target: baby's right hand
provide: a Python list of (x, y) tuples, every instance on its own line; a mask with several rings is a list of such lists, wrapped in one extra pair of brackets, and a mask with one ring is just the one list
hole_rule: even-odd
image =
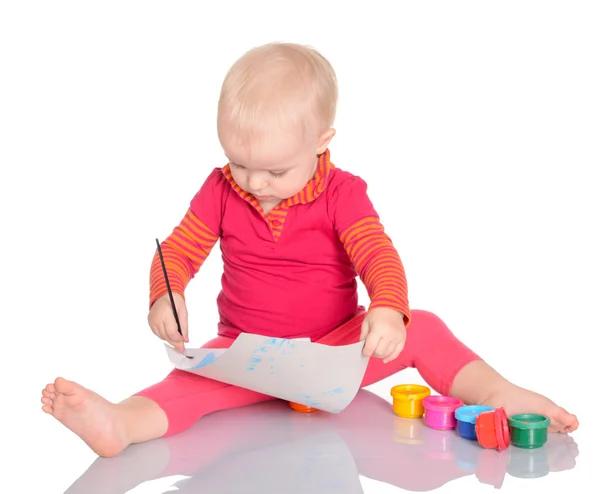
[(179, 334), (176, 322), (168, 294), (163, 295), (155, 301), (150, 310), (148, 317), (149, 324), (154, 334), (174, 347), (182, 353), (184, 349), (184, 342), (189, 343), (188, 334), (188, 314), (184, 298), (179, 293), (173, 293), (173, 297), (175, 304), (183, 336)]

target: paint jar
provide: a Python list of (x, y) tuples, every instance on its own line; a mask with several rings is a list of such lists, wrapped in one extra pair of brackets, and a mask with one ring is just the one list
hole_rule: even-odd
[(519, 414), (511, 416), (508, 420), (510, 431), (511, 441), (513, 445), (520, 448), (533, 449), (541, 447), (546, 443), (548, 435), (548, 428), (550, 424), (549, 418), (545, 416), (537, 414)]
[(470, 440), (477, 440), (477, 436), (475, 430), (475, 424), (477, 416), (484, 411), (494, 411), (492, 407), (477, 405), (465, 405), (467, 406), (462, 406), (456, 409), (455, 413), (455, 417), (457, 421), (457, 425), (456, 428), (459, 435), (464, 438)]
[(318, 411), (318, 409), (307, 406), (302, 404), (291, 402), (289, 402), (289, 406), (295, 411), (301, 413), (312, 413)]
[(424, 412), (423, 403), (424, 398), (430, 395), (430, 389), (425, 386), (412, 384), (396, 385), (391, 390), (391, 395), (393, 399), (393, 411), (399, 416), (405, 418), (418, 418), (422, 417)]
[(510, 435), (507, 416), (504, 408), (498, 408), (494, 410), (482, 412), (476, 418), (475, 428), (477, 439), (480, 445), (487, 449), (496, 448), (501, 451), (507, 449), (510, 443)]
[(423, 406), (425, 410), (425, 424), (432, 429), (445, 430), (449, 430), (455, 428), (456, 424), (456, 420), (454, 414), (456, 409), (464, 405), (462, 401), (454, 397), (442, 396), (428, 396), (423, 401)]

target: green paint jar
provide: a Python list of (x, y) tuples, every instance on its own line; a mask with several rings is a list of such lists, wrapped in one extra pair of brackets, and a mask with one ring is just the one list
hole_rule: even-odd
[(545, 416), (537, 414), (517, 414), (508, 418), (508, 422), (510, 431), (511, 443), (515, 446), (520, 448), (533, 449), (543, 446), (547, 440), (548, 428), (550, 424), (549, 418)]

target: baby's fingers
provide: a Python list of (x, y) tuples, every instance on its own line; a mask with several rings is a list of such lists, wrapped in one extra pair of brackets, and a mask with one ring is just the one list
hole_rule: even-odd
[(165, 339), (175, 342), (183, 342), (183, 337), (179, 332), (174, 318), (172, 321), (167, 321), (165, 324), (165, 331), (166, 335)]
[[(175, 339), (171, 337), (165, 323), (157, 323), (152, 329), (153, 333), (160, 339), (168, 343), (173, 345), (172, 340)], [(174, 332), (178, 335), (177, 331)]]
[(376, 351), (378, 344), (380, 340), (380, 336), (372, 333), (368, 333), (367, 338), (366, 336), (365, 344), (363, 348), (363, 355), (369, 357), (373, 356)]
[(159, 339), (164, 340), (166, 335), (164, 328), (164, 324), (160, 323), (155, 323), (150, 326), (152, 331)]
[(404, 341), (403, 341), (399, 343), (398, 343), (392, 353), (383, 360), (383, 363), (387, 363), (392, 361), (396, 359), (399, 355), (404, 347)]
[(395, 349), (396, 344), (395, 346), (394, 342), (386, 338), (382, 338), (380, 341), (374, 354), (377, 357), (383, 359), (391, 355)]
[(167, 341), (167, 343), (174, 347), (176, 350), (182, 353), (183, 353), (184, 349), (184, 343), (182, 342), (171, 341)]

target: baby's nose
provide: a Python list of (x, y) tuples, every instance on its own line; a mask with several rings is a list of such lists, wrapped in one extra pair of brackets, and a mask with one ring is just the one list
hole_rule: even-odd
[(263, 190), (267, 186), (267, 182), (264, 178), (259, 176), (254, 175), (249, 177), (249, 185), (251, 189), (258, 192), (259, 191)]

